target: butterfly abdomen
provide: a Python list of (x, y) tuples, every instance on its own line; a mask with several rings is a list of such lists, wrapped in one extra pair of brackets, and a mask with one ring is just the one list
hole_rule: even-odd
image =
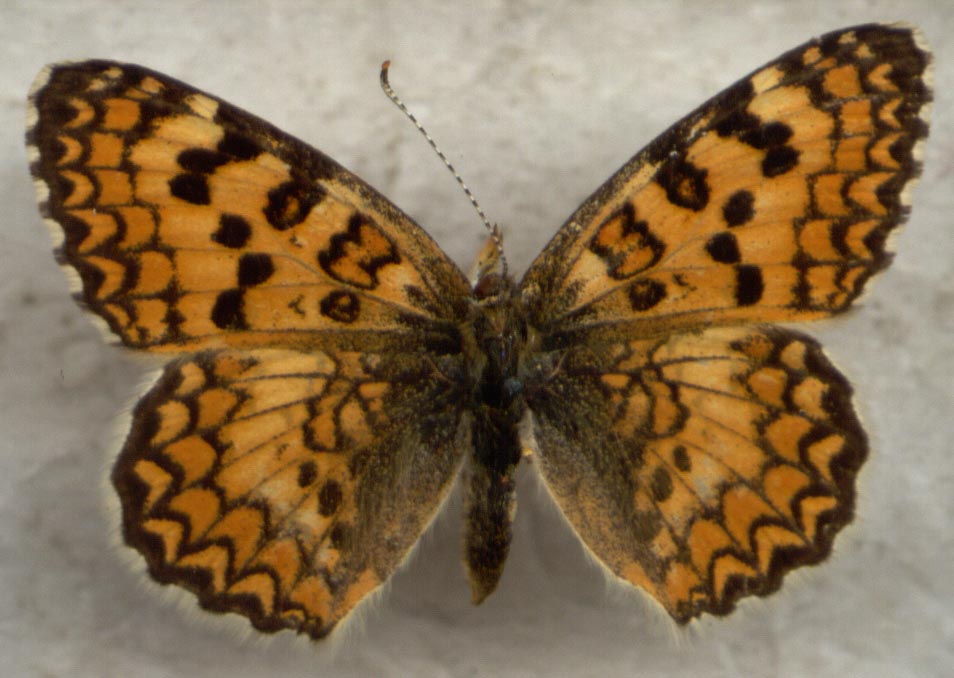
[(518, 427), (526, 409), (519, 377), (519, 366), (526, 342), (525, 323), (519, 309), (513, 280), (494, 272), (482, 277), (475, 287), (473, 334), (481, 366), (474, 389), (472, 410), (474, 414), (471, 457), (465, 474), (466, 500), (466, 519), (464, 558), (470, 577), (473, 603), (481, 603), (496, 587), (507, 556), (512, 535), (512, 521), (516, 506), (514, 476), (522, 454)]

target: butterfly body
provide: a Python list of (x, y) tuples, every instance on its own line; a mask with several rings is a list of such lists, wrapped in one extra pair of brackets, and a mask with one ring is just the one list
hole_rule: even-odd
[(58, 260), (75, 271), (76, 295), (127, 347), (168, 356), (168, 365), (133, 410), (131, 428), (112, 472), (127, 543), (143, 555), (151, 578), (187, 589), (210, 611), (241, 613), (263, 632), (291, 629), (321, 639), (402, 564), (461, 474), (465, 498), (464, 558), (476, 603), (496, 588), (511, 541), (516, 468), (529, 447), (545, 485), (579, 538), (615, 577), (644, 591), (678, 622), (732, 611), (740, 597), (772, 593), (791, 569), (827, 558), (835, 536), (853, 518), (856, 476), (868, 454), (867, 438), (851, 403), (852, 388), (811, 337), (771, 323), (808, 321), (842, 312), (860, 295), (868, 279), (889, 264), (888, 235), (907, 216), (909, 184), (920, 172), (919, 147), (927, 132), (930, 57), (912, 28), (874, 24), (835, 31), (787, 52), (699, 107), (634, 156), (572, 214), (518, 283), (491, 256), (472, 283), (421, 228), (377, 191), (328, 157), (248, 113), (183, 83), (142, 67), (105, 61), (55, 65), (42, 72), (32, 92), (28, 144), (42, 210), (55, 234)]

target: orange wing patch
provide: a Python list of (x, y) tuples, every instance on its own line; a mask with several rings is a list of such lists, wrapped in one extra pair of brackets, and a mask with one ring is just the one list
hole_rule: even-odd
[(125, 344), (157, 351), (190, 351), (219, 346), (316, 346), (341, 337), (320, 331), (413, 333), (441, 318), (455, 318), (461, 312), (448, 301), (468, 295), (466, 279), (421, 230), (383, 198), (329, 158), (226, 103), (143, 68), (99, 62), (78, 65), (53, 67), (38, 83), (33, 99), (39, 117), (29, 139), (37, 150), (33, 172), (43, 181), (44, 208), (64, 231), (60, 257), (81, 275), (83, 301), (104, 319)]
[[(454, 396), (417, 357), (402, 359), (359, 353), (305, 353), (277, 350), (205, 352), (173, 363), (135, 409), (132, 430), (113, 472), (113, 482), (122, 501), (125, 539), (145, 555), (151, 575), (160, 582), (174, 582), (194, 592), (203, 606), (211, 610), (240, 612), (265, 632), (288, 628), (320, 639), (398, 567), (434, 514), (455, 476), (462, 452), (461, 412), (439, 404)], [(431, 414), (446, 427), (438, 436), (425, 438), (417, 417), (435, 406), (445, 411)], [(413, 388), (388, 381), (395, 368), (418, 377)]]
[[(551, 381), (531, 398), (540, 450), (539, 468), (549, 489), (583, 541), (617, 576), (649, 592), (679, 623), (705, 612), (727, 614), (741, 595), (764, 595), (777, 589), (786, 571), (827, 557), (834, 534), (853, 517), (854, 478), (867, 453), (866, 437), (850, 405), (851, 386), (834, 369), (813, 340), (788, 331), (728, 328), (609, 346), (600, 354), (584, 350), (565, 356)], [(561, 392), (595, 405), (582, 415), (567, 415), (546, 391)]]

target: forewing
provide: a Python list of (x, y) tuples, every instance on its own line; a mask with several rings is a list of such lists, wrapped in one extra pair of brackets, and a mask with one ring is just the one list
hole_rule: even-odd
[(460, 380), (458, 362), (447, 357), (435, 362), (417, 354), (378, 354), (262, 349), (207, 351), (173, 361), (134, 410), (131, 431), (111, 476), (122, 503), (124, 538), (145, 557), (151, 576), (161, 583), (174, 583), (193, 592), (205, 609), (243, 614), (261, 631), (291, 629), (320, 639), (399, 566), (433, 516), (454, 479), (469, 438), (468, 417), (455, 403), (464, 401), (453, 385)]
[(274, 346), (293, 348), (348, 345), (358, 336), (365, 342), (425, 336), (441, 343), (448, 323), (462, 316), (469, 287), (464, 276), (421, 229), (382, 196), (325, 155), (242, 110), (166, 76), (136, 66), (104, 61), (49, 66), (39, 77), (33, 89), (28, 144), (43, 211), (51, 220), (61, 262), (77, 271), (81, 287), (77, 295), (127, 346), (154, 351), (193, 351), (208, 348)]
[(540, 470), (547, 487), (581, 540), (617, 577), (648, 592), (681, 624), (704, 612), (727, 615), (741, 596), (767, 594), (777, 589), (788, 570), (826, 558), (836, 533), (851, 520), (854, 503), (854, 478), (867, 453), (866, 437), (851, 407), (849, 383), (830, 365), (815, 340), (787, 330), (764, 328), (718, 328), (660, 339), (626, 341), (596, 351), (583, 348), (568, 352), (527, 384)]
[(705, 324), (808, 320), (843, 311), (858, 296), (869, 277), (890, 262), (886, 236), (907, 216), (909, 182), (920, 173), (918, 142), (926, 136), (925, 108), (930, 99), (928, 68), (930, 60), (913, 29), (899, 26), (868, 25), (831, 33), (788, 52), (710, 100), (659, 137), (624, 166), (574, 213), (531, 267), (521, 284), (531, 324), (542, 332), (544, 349), (605, 332), (631, 331), (647, 336)]

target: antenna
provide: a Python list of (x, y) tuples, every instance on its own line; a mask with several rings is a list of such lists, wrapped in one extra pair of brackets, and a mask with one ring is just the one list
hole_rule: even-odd
[(503, 276), (507, 276), (507, 263), (503, 252), (502, 237), (497, 224), (491, 224), (471, 191), (448, 159), (422, 125), (408, 109), (404, 103), (393, 90), (388, 81), (388, 72), (391, 62), (387, 60), (382, 63), (380, 74), (380, 81), (382, 89), (387, 96), (405, 115), (415, 126), (454, 177), (470, 201), (488, 231), (500, 258)]

